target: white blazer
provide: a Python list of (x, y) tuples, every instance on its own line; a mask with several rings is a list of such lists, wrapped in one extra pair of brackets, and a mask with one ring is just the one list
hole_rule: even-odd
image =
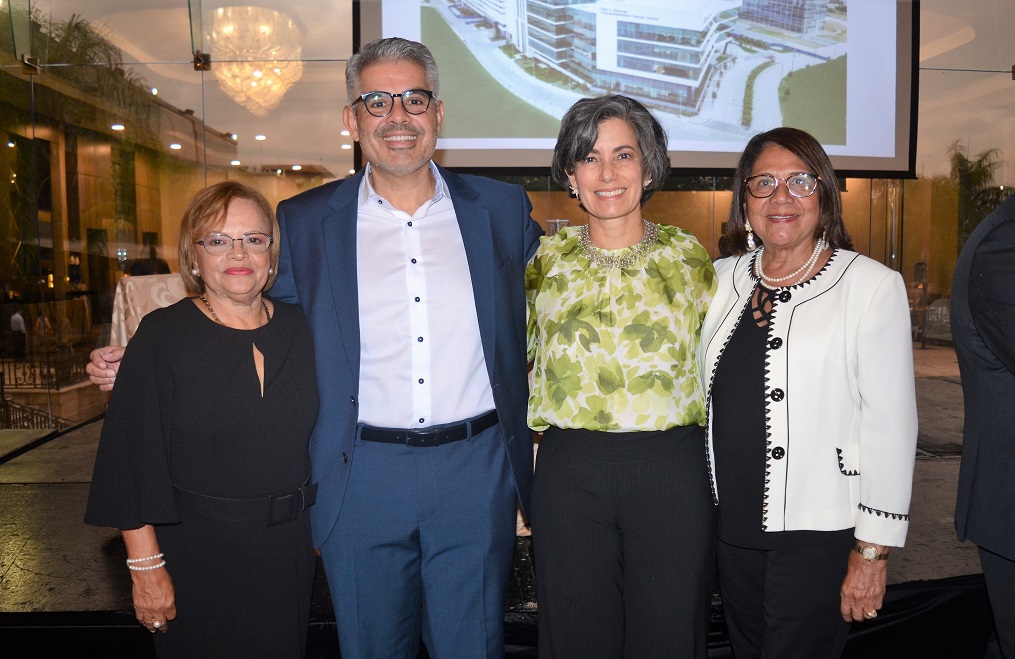
[[(904, 280), (897, 272), (852, 251), (837, 250), (819, 275), (808, 282), (777, 291), (766, 354), (766, 413), (770, 423), (766, 461), (768, 497), (763, 504), (764, 531), (854, 529), (857, 540), (902, 547), (907, 533), (917, 434), (917, 424), (910, 316)], [(718, 290), (704, 321), (698, 356), (708, 400), (708, 455), (714, 496), (718, 502), (711, 428), (711, 387), (716, 365), (757, 283), (751, 272), (752, 255), (722, 259), (716, 263)]]

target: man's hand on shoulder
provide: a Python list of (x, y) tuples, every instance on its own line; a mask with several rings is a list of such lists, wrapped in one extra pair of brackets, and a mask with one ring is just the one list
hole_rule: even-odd
[(116, 346), (106, 346), (92, 351), (90, 355), (90, 361), (86, 366), (86, 370), (92, 383), (98, 385), (101, 391), (112, 391), (116, 377), (125, 348)]

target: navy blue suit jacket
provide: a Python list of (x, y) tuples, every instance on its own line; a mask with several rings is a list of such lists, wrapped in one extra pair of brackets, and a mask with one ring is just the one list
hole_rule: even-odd
[[(307, 316), (314, 336), (320, 406), (319, 418), (310, 443), (313, 477), (320, 487), (316, 504), (311, 509), (315, 546), (321, 547), (335, 526), (343, 501), (349, 472), (355, 459), (354, 448), (360, 366), (356, 238), (357, 204), (363, 171), (354, 176), (304, 192), (278, 204), (278, 218), (281, 228), (281, 254), (278, 277), (270, 293), (273, 298), (299, 303)], [(518, 496), (526, 514), (533, 469), (533, 441), (526, 419), (528, 393), (525, 326), (524, 269), (543, 231), (530, 217), (531, 205), (524, 190), (518, 186), (474, 176), (459, 175), (439, 169), (450, 192), (467, 254), (485, 359)]]
[(1015, 196), (1011, 196), (976, 227), (963, 248), (955, 267), (951, 303), (952, 334), (960, 369), (965, 411), (963, 447), (959, 476), (955, 522), (959, 540), (968, 539), (987, 550), (1015, 561), (1015, 446), (1015, 433), (1012, 422), (1012, 407), (1015, 402)]

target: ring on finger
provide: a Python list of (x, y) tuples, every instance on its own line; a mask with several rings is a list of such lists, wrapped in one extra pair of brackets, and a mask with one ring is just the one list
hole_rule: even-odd
[(878, 613), (876, 609), (864, 612), (864, 617), (867, 619), (873, 619), (877, 617)]
[(151, 625), (157, 629), (161, 627), (164, 623), (161, 621), (153, 621)]

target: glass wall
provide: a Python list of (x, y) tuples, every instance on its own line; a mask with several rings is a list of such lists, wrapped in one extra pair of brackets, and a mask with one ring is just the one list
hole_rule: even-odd
[[(20, 410), (19, 423), (69, 424), (102, 412), (105, 396), (83, 382), (88, 351), (116, 336), (113, 315), (117, 286), (130, 277), (177, 267), (178, 220), (192, 193), (215, 180), (236, 179), (255, 185), (274, 203), (306, 189), (347, 176), (354, 168), (352, 139), (343, 133), (344, 65), (352, 51), (352, 0), (231, 3), (205, 0), (0, 0), (0, 315), (3, 398)], [(955, 258), (967, 233), (1015, 183), (1015, 173), (1008, 159), (1015, 151), (1015, 99), (1011, 68), (1015, 61), (1015, 18), (1004, 0), (969, 3), (929, 0), (921, 2), (919, 123), (916, 180), (850, 179), (842, 180), (845, 220), (858, 250), (901, 271), (910, 285), (915, 315), (936, 299), (948, 297)], [(715, 257), (732, 196), (729, 177), (684, 177), (678, 172), (647, 206), (646, 217), (692, 230)], [(544, 176), (514, 177), (529, 190), (537, 220), (584, 221), (576, 202)], [(42, 420), (35, 419), (18, 405), (42, 411)]]

